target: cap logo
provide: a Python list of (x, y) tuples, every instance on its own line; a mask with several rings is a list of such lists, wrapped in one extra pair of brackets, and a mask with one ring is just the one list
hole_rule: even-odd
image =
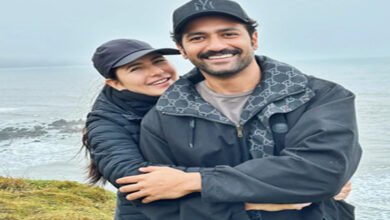
[(213, 9), (215, 9), (214, 5), (213, 7), (213, 2), (210, 0), (197, 0), (199, 1), (194, 3), (195, 9), (197, 11)]

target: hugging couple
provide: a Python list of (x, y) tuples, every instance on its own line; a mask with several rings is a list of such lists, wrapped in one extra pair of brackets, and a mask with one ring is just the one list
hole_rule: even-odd
[[(172, 37), (178, 48), (154, 48), (142, 40), (128, 39), (117, 39), (106, 42), (97, 48), (92, 58), (95, 69), (105, 78), (105, 84), (88, 115), (82, 141), (90, 156), (89, 175), (90, 182), (108, 181), (118, 188), (115, 220), (332, 220), (354, 220), (353, 207), (344, 201), (351, 189), (350, 179), (358, 167), (362, 152), (359, 142), (354, 101), (355, 95), (338, 84), (303, 73), (294, 67), (263, 55), (255, 55), (258, 44), (257, 22), (249, 17), (238, 2), (227, 0), (191, 0), (180, 6), (173, 13), (173, 28)], [(164, 56), (179, 54), (190, 61), (195, 67), (179, 79), (175, 69)]]

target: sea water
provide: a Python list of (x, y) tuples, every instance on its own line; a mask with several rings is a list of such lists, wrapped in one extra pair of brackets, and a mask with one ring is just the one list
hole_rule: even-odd
[(83, 153), (78, 153), (81, 147), (80, 137), (86, 114), (90, 108), (94, 98), (98, 93), (103, 83), (101, 77), (89, 67), (49, 67), (45, 68), (26, 68), (0, 69), (0, 175), (7, 176), (19, 176), (29, 178), (69, 179), (80, 181), (85, 180), (85, 169), (83, 169), (85, 162)]
[[(81, 142), (81, 131), (86, 115), (103, 84), (102, 78), (90, 67), (76, 66), (66, 67), (28, 68), (18, 68), (0, 69), (0, 175), (4, 176), (23, 177), (37, 179), (46, 179), (73, 180), (85, 182), (85, 168), (86, 162), (83, 152), (80, 152)], [(353, 191), (347, 200), (356, 207), (357, 219), (383, 220), (390, 219), (390, 150), (388, 146), (390, 142), (390, 59), (354, 59), (310, 61), (285, 61), (292, 64), (305, 73), (339, 83), (356, 94), (356, 103), (361, 142), (364, 152), (360, 166), (353, 179)]]

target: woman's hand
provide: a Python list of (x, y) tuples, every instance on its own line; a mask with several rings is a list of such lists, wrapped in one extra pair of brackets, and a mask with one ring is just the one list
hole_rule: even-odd
[(311, 205), (311, 203), (293, 204), (269, 204), (251, 203), (246, 203), (245, 206), (245, 210), (254, 210), (269, 211), (273, 211), (292, 210), (300, 210), (307, 206)]
[[(245, 205), (245, 209), (248, 210), (253, 210), (270, 211), (274, 211), (293, 210), (300, 210), (310, 205), (311, 205), (311, 203), (291, 204), (271, 204), (251, 203), (246, 203)], [(351, 181), (348, 181), (341, 190), (339, 194), (338, 194), (333, 198), (336, 200), (343, 200), (347, 198), (352, 189), (352, 185)]]
[(348, 181), (343, 187), (339, 193), (340, 194), (338, 194), (333, 198), (336, 200), (342, 200), (346, 199), (349, 195), (349, 194), (352, 190), (352, 185), (351, 181)]

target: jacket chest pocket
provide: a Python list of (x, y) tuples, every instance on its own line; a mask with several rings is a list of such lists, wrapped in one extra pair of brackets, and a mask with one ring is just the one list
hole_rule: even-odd
[(200, 166), (230, 165), (237, 164), (241, 154), (235, 128), (234, 126), (222, 124), (206, 121), (194, 119), (190, 119), (182, 129), (185, 129), (185, 132), (179, 132), (183, 135), (176, 137), (180, 140), (175, 144), (180, 151), (175, 150), (174, 154), (177, 156), (177, 160), (187, 164)]

